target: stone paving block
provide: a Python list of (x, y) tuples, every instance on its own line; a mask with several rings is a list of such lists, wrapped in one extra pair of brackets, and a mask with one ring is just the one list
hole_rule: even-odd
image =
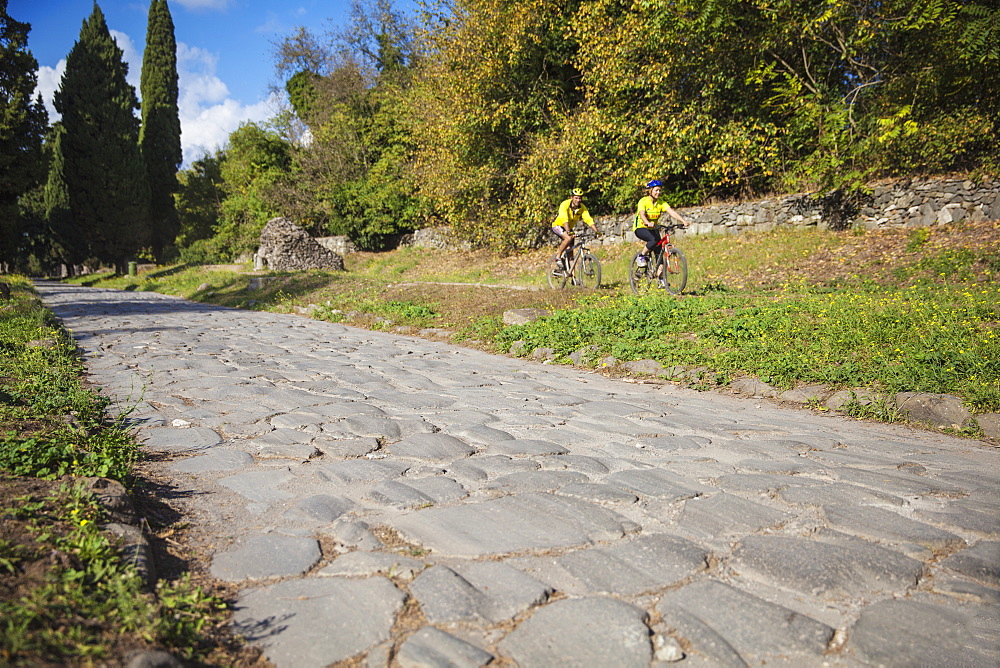
[(402, 435), (399, 425), (392, 419), (373, 416), (358, 415), (344, 418), (339, 424), (358, 436), (374, 437), (395, 440), (399, 439)]
[(799, 457), (793, 460), (749, 459), (742, 460), (736, 464), (736, 469), (740, 472), (785, 475), (793, 476), (802, 474), (825, 475), (827, 467), (804, 457)]
[(357, 580), (331, 577), (282, 581), (272, 586), (242, 591), (235, 606), (232, 625), (235, 632), (263, 649), (266, 656), (277, 668), (307, 668), (324, 666), (353, 657), (388, 639), (396, 614), (402, 606), (405, 595), (390, 582), (380, 577)]
[(358, 483), (371, 483), (398, 478), (410, 467), (406, 464), (380, 459), (354, 459), (327, 464), (317, 470), (317, 476), (323, 480), (335, 483), (349, 484)]
[(387, 451), (398, 457), (416, 459), (433, 462), (449, 462), (459, 458), (466, 457), (476, 452), (475, 448), (457, 438), (441, 433), (421, 433), (412, 435), (387, 447)]
[(817, 481), (799, 476), (756, 473), (739, 473), (720, 476), (715, 482), (719, 488), (728, 492), (745, 492), (757, 494), (769, 494), (795, 486), (812, 486), (820, 483)]
[(708, 553), (702, 548), (684, 539), (665, 534), (652, 534), (613, 546), (578, 550), (556, 559), (557, 563), (583, 586), (586, 593), (631, 596), (653, 591), (671, 585), (682, 579), (707, 568)]
[(182, 428), (164, 427), (145, 430), (141, 439), (143, 448), (150, 451), (175, 453), (198, 452), (206, 450), (221, 443), (222, 439), (216, 431), (203, 427)]
[(299, 412), (293, 412), (289, 413), (280, 413), (270, 418), (269, 423), (277, 430), (286, 429), (305, 432), (318, 433), (321, 429), (322, 423), (330, 421), (326, 417), (315, 413)]
[(947, 550), (966, 545), (965, 541), (956, 535), (929, 525), (909, 519), (889, 510), (870, 506), (838, 506), (823, 506), (824, 514), (830, 527), (874, 541), (881, 542), (912, 543), (923, 546), (931, 550)]
[(433, 499), (429, 496), (402, 482), (394, 480), (377, 482), (364, 497), (379, 504), (392, 506), (398, 508), (409, 508), (429, 506), (433, 504)]
[(260, 448), (257, 455), (260, 459), (287, 459), (299, 461), (306, 461), (315, 457), (321, 456), (321, 451), (312, 445), (304, 444), (289, 444), (287, 445), (273, 445)]
[(392, 520), (390, 524), (406, 538), (441, 555), (470, 557), (583, 545), (602, 540), (614, 540), (637, 528), (633, 522), (607, 509), (575, 499), (543, 494), (529, 493), (451, 507), (438, 507), (420, 510)]
[[(333, 420), (360, 415), (364, 415), (380, 417), (389, 417), (382, 409), (366, 402), (360, 401), (345, 401), (331, 402), (327, 401), (321, 404), (303, 408), (297, 412), (305, 414), (312, 414)], [(361, 394), (339, 388), (338, 392), (348, 392), (352, 395), (362, 398)]]
[(586, 501), (605, 504), (631, 504), (638, 501), (638, 497), (634, 494), (606, 484), (584, 482), (586, 483), (572, 483), (555, 490), (556, 495), (572, 497)]
[(536, 439), (515, 439), (491, 444), (487, 450), (492, 454), (506, 455), (511, 457), (553, 455), (568, 453), (568, 449), (555, 443), (548, 441)]
[(462, 479), (473, 481), (480, 481), (501, 475), (522, 471), (531, 471), (539, 469), (539, 465), (536, 461), (524, 459), (515, 460), (505, 455), (485, 455), (452, 462), (446, 466), (446, 472)]
[(614, 666), (620, 668), (648, 668), (652, 657), (652, 647), (649, 630), (646, 624), (647, 614), (640, 608), (614, 598), (589, 597), (556, 601), (540, 608), (499, 643), (499, 650), (522, 668), (561, 666)]
[(285, 512), (284, 516), (290, 519), (297, 519), (312, 520), (320, 522), (332, 522), (355, 507), (355, 503), (344, 497), (321, 494), (317, 494), (299, 500)]
[(640, 435), (637, 439), (637, 444), (644, 449), (662, 453), (670, 453), (675, 451), (696, 449), (702, 447), (706, 443), (699, 437), (695, 436), (673, 435), (645, 436)]
[(907, 504), (906, 500), (900, 497), (870, 489), (862, 486), (843, 483), (817, 483), (805, 486), (796, 486), (778, 491), (778, 496), (783, 500), (791, 504), (819, 507), (830, 505), (854, 504), (859, 505), (886, 505), (903, 506)]
[(715, 491), (710, 487), (687, 479), (662, 469), (633, 469), (611, 473), (606, 479), (607, 483), (643, 497), (672, 500), (691, 498), (700, 494)]
[(956, 502), (939, 511), (927, 510), (917, 510), (914, 514), (923, 521), (956, 531), (973, 531), (989, 538), (1000, 538), (1000, 516), (996, 513), (985, 513), (973, 510), (960, 502)]
[(312, 538), (268, 534), (255, 536), (246, 540), (234, 550), (214, 554), (210, 570), (213, 577), (229, 582), (235, 582), (248, 579), (259, 580), (272, 577), (301, 575), (317, 564), (322, 555), (318, 542)]
[(888, 494), (909, 497), (959, 495), (964, 493), (962, 489), (955, 485), (941, 481), (889, 470), (879, 471), (868, 471), (854, 468), (836, 467), (831, 470), (831, 475), (841, 480), (865, 486)]
[(218, 447), (207, 451), (203, 454), (187, 458), (171, 465), (169, 469), (173, 471), (189, 473), (202, 473), (243, 469), (253, 464), (254, 460), (250, 454), (234, 449)]
[(457, 481), (452, 478), (441, 475), (406, 480), (406, 484), (428, 497), (435, 503), (446, 503), (468, 497), (468, 491)]
[(955, 553), (942, 561), (941, 565), (983, 583), (1000, 587), (1000, 542), (992, 541), (984, 541)]
[(572, 454), (540, 456), (536, 460), (542, 470), (566, 470), (578, 472), (590, 476), (601, 476), (611, 471), (606, 463), (597, 458), (589, 456)]
[(1000, 589), (994, 588), (970, 581), (963, 576), (949, 577), (946, 571), (936, 573), (932, 582), (933, 592), (950, 596), (962, 601), (970, 601), (983, 604), (1000, 610)]
[(415, 575), (424, 569), (426, 564), (419, 560), (399, 554), (385, 552), (359, 551), (347, 553), (338, 557), (330, 564), (319, 571), (318, 576), (369, 576), (381, 574), (391, 577), (398, 577), (404, 580), (412, 580)]
[(488, 652), (452, 635), (431, 626), (426, 626), (413, 634), (402, 644), (396, 656), (396, 661), (401, 668), (476, 668), (489, 664), (495, 657)]
[(745, 577), (760, 578), (772, 584), (826, 600), (831, 600), (889, 593), (901, 594), (916, 585), (923, 572), (923, 566), (919, 561), (875, 544), (857, 540), (846, 540), (839, 543), (814, 541), (806, 538), (769, 535), (745, 537), (734, 551), (730, 561), (731, 567)]
[(221, 479), (219, 483), (252, 501), (267, 503), (287, 499), (293, 496), (288, 492), (277, 487), (295, 476), (286, 469), (275, 469), (263, 471), (253, 471), (236, 475)]
[(714, 580), (704, 580), (692, 583), (663, 596), (656, 608), (666, 626), (688, 643), (695, 656), (705, 657), (710, 665), (734, 666), (775, 664), (796, 665), (821, 665), (828, 645), (834, 634), (834, 629), (809, 617)]
[(677, 524), (680, 530), (691, 536), (707, 538), (727, 538), (754, 532), (783, 522), (793, 517), (787, 513), (727, 493), (720, 493), (710, 496), (697, 497), (687, 500)]
[(546, 600), (553, 590), (530, 576), (503, 563), (489, 561), (485, 562), (466, 562), (449, 566), (439, 565), (433, 566), (420, 574), (410, 586), (410, 592), (419, 601), (422, 611), (431, 623), (440, 623), (462, 621), (483, 621), (494, 624), (503, 622)]
[(273, 430), (256, 438), (252, 442), (253, 446), (260, 448), (271, 446), (277, 446), (309, 444), (315, 436), (312, 434), (287, 428)]
[(368, 523), (362, 520), (350, 521), (340, 518), (320, 529), (323, 534), (330, 536), (340, 543), (344, 545), (362, 550), (377, 550), (384, 547), (381, 541), (370, 531), (371, 527)]
[(475, 424), (473, 425), (458, 425), (450, 427), (447, 430), (450, 435), (464, 438), (467, 442), (486, 446), (500, 442), (514, 439), (514, 436), (508, 432), (481, 424)]
[(340, 439), (327, 438), (320, 436), (312, 439), (312, 445), (317, 448), (325, 455), (332, 458), (339, 458), (352, 459), (362, 457), (380, 448), (379, 440), (374, 437), (363, 437)]
[(554, 491), (567, 484), (575, 483), (588, 482), (589, 478), (585, 474), (569, 471), (540, 470), (514, 473), (499, 477), (483, 485), (483, 489), (500, 490), (512, 493), (521, 492), (549, 492)]
[(996, 666), (999, 659), (996, 635), (989, 639), (978, 638), (973, 631), (974, 622), (969, 615), (960, 610), (938, 606), (928, 602), (915, 600), (886, 600), (866, 607), (848, 634), (849, 640), (847, 646), (859, 660), (869, 665), (922, 666)]
[(634, 416), (659, 416), (663, 413), (657, 408), (628, 403), (623, 401), (588, 401), (578, 406), (576, 410), (579, 414), (587, 416), (611, 416), (615, 417)]

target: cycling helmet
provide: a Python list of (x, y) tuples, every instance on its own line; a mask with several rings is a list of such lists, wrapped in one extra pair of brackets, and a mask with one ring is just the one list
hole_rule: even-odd
[(573, 188), (571, 191), (571, 195), (574, 196), (583, 196), (583, 190), (579, 188)]
[(662, 182), (658, 180), (653, 180), (648, 183), (647, 182), (646, 188), (650, 189), (654, 187), (658, 187), (658, 186), (662, 187)]

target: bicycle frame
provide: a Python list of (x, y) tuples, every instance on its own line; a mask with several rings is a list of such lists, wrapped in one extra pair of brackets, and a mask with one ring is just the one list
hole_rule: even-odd
[(687, 279), (687, 264), (683, 252), (672, 244), (670, 232), (679, 226), (656, 225), (656, 228), (662, 232), (660, 239), (653, 247), (649, 257), (644, 265), (635, 264), (641, 259), (641, 253), (636, 254), (629, 269), (629, 281), (634, 294), (642, 294), (649, 290), (653, 281), (659, 281), (659, 287), (665, 289), (672, 294), (680, 294), (686, 285)]
[[(600, 265), (597, 258), (593, 256), (589, 249), (588, 244), (597, 235), (581, 233), (575, 236), (573, 243), (563, 253), (558, 256), (564, 268), (559, 278), (549, 275), (549, 285), (554, 288), (565, 287), (567, 283), (573, 285), (585, 285), (588, 279), (584, 278), (584, 274), (589, 277), (595, 277), (595, 288), (600, 286)], [(567, 261), (566, 256), (568, 252), (573, 252), (573, 258), (571, 262)], [(588, 265), (580, 266), (586, 256), (590, 259)]]

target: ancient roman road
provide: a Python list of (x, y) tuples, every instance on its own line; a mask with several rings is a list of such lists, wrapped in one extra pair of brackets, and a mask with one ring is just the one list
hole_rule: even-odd
[(1000, 451), (981, 442), (785, 408), (754, 400), (613, 379), (586, 370), (512, 359), (417, 338), (367, 331), (295, 316), (219, 308), (149, 293), (113, 291), (39, 282), (38, 290), (85, 352), (92, 379), (132, 412), (145, 451), (163, 455), (158, 471), (173, 481), (172, 505), (199, 527), (214, 577), (240, 587), (233, 625), (279, 667), (320, 666), (351, 659), (369, 666), (542, 666), (759, 665), (998, 665), (1000, 647)]

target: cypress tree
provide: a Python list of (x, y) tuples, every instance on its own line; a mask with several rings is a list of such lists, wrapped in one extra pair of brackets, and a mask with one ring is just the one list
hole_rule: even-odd
[(42, 139), (48, 124), (48, 116), (40, 97), (32, 98), (37, 82), (37, 61), (26, 47), (31, 25), (14, 20), (7, 13), (8, 0), (0, 0), (0, 263), (18, 264), (22, 238), (18, 215), (18, 198), (39, 184), (45, 176), (45, 165), (42, 152)]
[(63, 180), (68, 198), (69, 224), (75, 228), (75, 232), (88, 240), (88, 256), (123, 271), (127, 262), (149, 243), (149, 225), (147, 220), (149, 188), (138, 144), (139, 120), (133, 112), (139, 107), (135, 91), (126, 79), (128, 68), (123, 59), (123, 53), (111, 36), (102, 11), (95, 1), (93, 12), (82, 26), (79, 38), (67, 56), (65, 72), (54, 98), (55, 107), (61, 114), (64, 131), (59, 148)]
[(144, 163), (147, 171), (150, 190), (150, 205), (149, 214), (154, 250), (159, 258), (165, 249), (172, 246), (179, 231), (179, 222), (173, 195), (178, 190), (177, 171), (182, 161), (181, 134), (178, 106), (178, 81), (174, 27), (167, 0), (151, 0), (148, 16), (146, 43), (144, 52), (140, 85), (142, 113), (142, 123), (139, 142)]

